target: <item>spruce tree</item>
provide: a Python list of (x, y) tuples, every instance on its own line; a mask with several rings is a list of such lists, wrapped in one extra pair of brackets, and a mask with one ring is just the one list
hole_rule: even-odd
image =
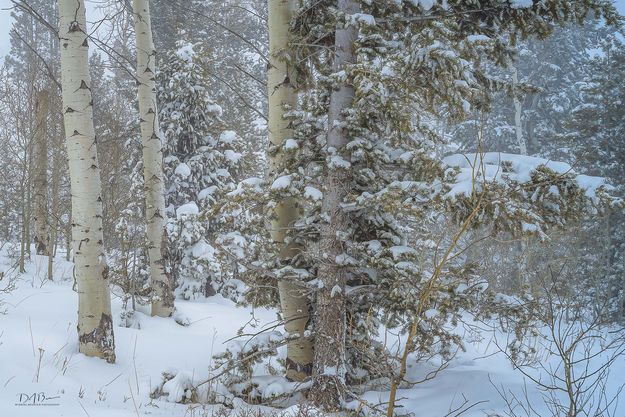
[[(608, 37), (603, 43), (602, 52), (592, 60), (588, 74), (578, 85), (578, 104), (572, 111), (565, 125), (569, 130), (560, 137), (570, 150), (576, 165), (590, 173), (608, 178), (611, 184), (617, 186), (616, 194), (625, 196), (625, 144), (623, 140), (625, 133), (625, 88), (622, 81), (625, 74), (625, 45), (615, 37)], [(603, 273), (602, 279), (613, 302), (613, 311), (623, 315), (625, 311), (625, 240), (624, 220), (622, 211), (616, 209), (605, 218), (606, 233), (601, 233), (602, 225), (600, 220), (586, 226), (587, 230), (601, 239), (607, 249), (606, 260), (602, 264), (607, 266)], [(596, 264), (596, 253), (591, 246), (586, 246), (581, 255), (586, 259), (588, 264)]]
[[(462, 161), (454, 158), (440, 162), (441, 139), (436, 130), (437, 111), (443, 106), (451, 120), (459, 120), (473, 109), (487, 110), (493, 85), (501, 84), (482, 69), (482, 59), (503, 66), (511, 61), (515, 40), (532, 35), (543, 39), (551, 33), (554, 23), (583, 21), (590, 8), (613, 24), (617, 17), (610, 1), (550, 1), (547, 8), (543, 4), (494, 1), (379, 3), (359, 2), (361, 11), (343, 10), (331, 1), (304, 4), (294, 26), (296, 47), (292, 59), (305, 83), (312, 86), (294, 137), (302, 160), (287, 173), (288, 184), (281, 188), (285, 194), (321, 195), (321, 205), (311, 202), (302, 228), (293, 230), (292, 239), (305, 239), (311, 275), (318, 278), (308, 285), (318, 288), (315, 327), (316, 346), (337, 346), (342, 350), (334, 354), (340, 361), (328, 362), (316, 351), (312, 398), (326, 408), (338, 408), (349, 379), (369, 372), (349, 367), (351, 357), (375, 355), (371, 350), (358, 350), (358, 346), (369, 346), (378, 323), (403, 329), (410, 334), (406, 353), (427, 352), (437, 346), (448, 354), (457, 339), (440, 325), (457, 316), (460, 306), (468, 307), (487, 296), (467, 265), (442, 262), (458, 243), (458, 234), (479, 224), (510, 233), (541, 235), (547, 228), (564, 224), (566, 218), (575, 218), (585, 205), (585, 194), (574, 176), (562, 176), (559, 167), (537, 164), (529, 177), (511, 161), (491, 159), (487, 164), (508, 173), (503, 184), (483, 171), (484, 180), (472, 186)], [(353, 99), (337, 108), (341, 119), (333, 118), (333, 95), (346, 86), (354, 90)], [(332, 46), (344, 29), (358, 29), (358, 36), (334, 55)], [(344, 67), (329, 69), (332, 60), (354, 47), (354, 57)], [(391, 359), (383, 373), (391, 374), (395, 388), (404, 381), (405, 361), (397, 375)], [(433, 242), (427, 222), (454, 231)], [(349, 332), (334, 330), (341, 315), (356, 326)], [(347, 139), (345, 144), (331, 144), (332, 132), (340, 130)], [(330, 180), (338, 168), (347, 171), (341, 183)], [(336, 314), (326, 316), (321, 312), (334, 309)], [(372, 358), (355, 362), (374, 364)], [(533, 194), (538, 200), (527, 200)]]
[(164, 136), (164, 162), (166, 178), (166, 204), (171, 221), (168, 227), (169, 253), (167, 257), (168, 265), (177, 285), (177, 293), (184, 298), (192, 298), (198, 295), (212, 295), (223, 285), (225, 273), (216, 260), (216, 249), (213, 245), (220, 230), (219, 220), (213, 212), (225, 193), (235, 189), (235, 175), (242, 155), (235, 150), (237, 145), (237, 133), (226, 130), (221, 118), (223, 110), (209, 95), (202, 66), (192, 44), (181, 40), (177, 50), (168, 53), (164, 65), (160, 68), (158, 97), (160, 109), (161, 128)]

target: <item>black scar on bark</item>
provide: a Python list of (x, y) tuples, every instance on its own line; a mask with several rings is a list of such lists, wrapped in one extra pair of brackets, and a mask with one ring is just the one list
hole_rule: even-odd
[(47, 243), (45, 240), (41, 239), (37, 236), (35, 236), (34, 241), (35, 241), (36, 253), (39, 255), (44, 255), (47, 251)]
[(68, 32), (71, 33), (81, 31), (80, 24), (76, 21), (74, 21), (70, 23), (70, 24)]
[(312, 362), (304, 364), (300, 364), (293, 361), (291, 358), (287, 357), (285, 362), (286, 370), (293, 370), (299, 373), (302, 373), (310, 377), (312, 374), (313, 370), (313, 366)]
[(96, 346), (98, 351), (101, 353), (103, 359), (110, 363), (114, 363), (116, 358), (114, 348), (115, 348), (112, 316), (108, 314), (102, 313), (99, 324), (93, 331), (84, 334), (80, 334), (80, 327), (78, 324), (77, 328), (79, 335), (79, 341), (82, 346), (90, 343)]

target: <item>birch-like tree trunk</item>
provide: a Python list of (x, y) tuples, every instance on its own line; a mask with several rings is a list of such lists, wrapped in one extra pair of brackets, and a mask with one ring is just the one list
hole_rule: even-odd
[[(515, 120), (515, 133), (520, 155), (528, 155), (527, 143), (523, 135), (522, 114), (522, 104), (519, 97), (518, 86), (519, 82), (518, 77), (518, 71), (514, 65), (512, 68), (513, 94), (513, 100), (515, 111), (514, 122)], [(520, 262), (523, 260), (525, 251), (525, 245), (523, 240), (518, 240), (515, 249), (518, 261), (515, 268), (516, 272), (516, 282), (512, 284), (517, 288), (521, 288), (525, 279), (524, 268), (525, 262)]]
[[(315, 404), (327, 410), (334, 410), (341, 406), (344, 399), (346, 366), (345, 362), (346, 306), (345, 294), (346, 272), (344, 268), (337, 264), (336, 258), (343, 253), (343, 245), (338, 236), (349, 231), (349, 222), (347, 216), (341, 209), (341, 204), (348, 193), (351, 182), (351, 167), (347, 166), (351, 158), (346, 146), (350, 140), (348, 132), (343, 129), (343, 112), (352, 105), (355, 94), (354, 87), (345, 82), (332, 92), (330, 100), (327, 147), (336, 151), (332, 159), (342, 158), (341, 163), (329, 163), (323, 183), (324, 197), (322, 203), (322, 213), (329, 219), (321, 226), (320, 237), (321, 258), (318, 270), (318, 278), (322, 285), (317, 294), (317, 302), (315, 314), (315, 334), (313, 380), (310, 397)], [(347, 24), (338, 26), (335, 36), (335, 54), (333, 68), (334, 73), (344, 70), (347, 65), (355, 62), (354, 44), (358, 34), (357, 27)], [(358, 0), (338, 0), (338, 11), (348, 16), (360, 12)]]
[(60, 23), (59, 35), (61, 46), (61, 77), (64, 121), (71, 187), (72, 225), (72, 247), (74, 252), (75, 274), (79, 296), (78, 321), (79, 351), (89, 356), (100, 357), (111, 363), (115, 362), (113, 323), (111, 313), (108, 270), (103, 244), (101, 186), (93, 119), (93, 112), (88, 61), (88, 45), (85, 7), (84, 0), (58, 0)]
[(61, 215), (60, 198), (59, 194), (61, 183), (62, 160), (60, 150), (62, 146), (62, 139), (64, 134), (60, 125), (61, 132), (54, 122), (52, 125), (52, 144), (53, 150), (52, 155), (51, 192), (50, 221), (48, 222), (49, 234), (48, 259), (48, 271), (47, 275), (48, 279), (53, 280), (54, 276), (53, 272), (54, 268), (54, 258), (56, 254), (57, 243), (59, 232), (59, 218)]
[[(269, 0), (268, 11), (269, 43), (268, 95), (269, 99), (268, 112), (268, 124), (270, 144), (278, 150), (270, 158), (270, 169), (272, 174), (279, 174), (288, 157), (283, 150), (283, 143), (292, 136), (292, 130), (289, 125), (289, 121), (284, 118), (285, 108), (295, 108), (297, 95), (292, 82), (296, 76), (291, 73), (284, 56), (288, 48), (290, 22), (294, 14), (296, 3), (292, 0)], [(305, 381), (312, 373), (313, 348), (312, 341), (304, 335), (310, 318), (308, 297), (306, 289), (299, 282), (282, 279), (278, 283), (282, 314), (287, 332), (291, 335), (296, 334), (300, 336), (287, 344), (286, 377), (293, 381)], [(289, 264), (302, 248), (291, 242), (286, 242), (287, 231), (299, 217), (300, 213), (298, 202), (291, 198), (279, 202), (275, 211), (275, 219), (272, 224), (271, 231), (272, 240), (277, 246), (281, 264)]]
[(47, 90), (42, 90), (37, 93), (36, 108), (36, 114), (37, 122), (35, 130), (33, 150), (34, 174), (33, 182), (34, 190), (34, 209), (33, 218), (35, 226), (35, 232), (34, 237), (36, 252), (39, 255), (47, 255), (49, 243), (48, 218), (49, 214), (47, 205), (48, 169), (47, 122), (49, 103), (49, 94)]
[(148, 0), (133, 0), (137, 55), (137, 69), (140, 121), (142, 141), (146, 207), (146, 218), (150, 275), (152, 287), (155, 297), (152, 303), (152, 316), (169, 317), (174, 311), (173, 283), (165, 268), (164, 253), (167, 243), (164, 175), (163, 171), (162, 140), (158, 117), (155, 73), (156, 52), (153, 40), (150, 11)]
[(25, 145), (24, 149), (23, 170), (21, 192), (22, 221), (20, 250), (19, 269), (20, 273), (26, 273), (25, 265), (27, 259), (30, 259), (31, 253), (30, 237), (31, 239), (30, 226), (32, 211), (32, 194), (31, 190), (32, 180), (32, 171), (33, 141), (28, 141)]
[(26, 272), (25, 266), (27, 258), (30, 258), (30, 229), (31, 207), (30, 195), (31, 173), (31, 150), (26, 146), (24, 169), (22, 177), (21, 198), (22, 216), (21, 238), (20, 247), (19, 270), (21, 274)]
[(518, 73), (517, 69), (513, 65), (513, 71), (512, 76), (513, 86), (514, 90), (513, 99), (515, 111), (515, 131), (517, 144), (521, 155), (526, 155), (528, 154), (526, 141), (523, 136), (522, 115), (522, 104), (519, 98), (518, 91), (517, 92), (518, 84)]

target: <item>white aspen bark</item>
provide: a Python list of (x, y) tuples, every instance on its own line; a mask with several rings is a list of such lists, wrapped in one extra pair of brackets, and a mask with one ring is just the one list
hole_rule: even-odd
[(530, 150), (535, 150), (539, 148), (538, 139), (535, 134), (534, 129), (536, 123), (535, 119), (536, 119), (535, 111), (540, 97), (538, 94), (534, 94), (529, 108), (530, 115), (526, 123), (525, 133), (527, 138), (526, 141), (529, 149), (528, 154), (530, 153)]
[(133, 0), (137, 55), (137, 69), (140, 122), (142, 140), (146, 207), (146, 218), (150, 275), (152, 287), (155, 297), (152, 303), (152, 316), (168, 317), (172, 315), (174, 308), (173, 283), (165, 268), (164, 253), (167, 244), (166, 225), (165, 193), (162, 150), (162, 136), (159, 125), (157, 103), (155, 73), (155, 65), (156, 53), (152, 33), (149, 0)]
[[(65, 257), (66, 261), (70, 262), (72, 259), (72, 222), (70, 221), (64, 225), (63, 232), (64, 232), (66, 252)], [(69, 216), (71, 220), (73, 214), (71, 213), (72, 209), (70, 203), (70, 211)]]
[(61, 59), (61, 77), (64, 121), (71, 187), (72, 225), (72, 247), (74, 252), (75, 274), (79, 296), (78, 321), (79, 351), (85, 355), (102, 358), (111, 363), (115, 362), (113, 324), (112, 320), (108, 274), (103, 242), (101, 185), (93, 120), (93, 112), (88, 63), (88, 45), (84, 0), (59, 0)]
[(26, 259), (30, 259), (31, 250), (30, 249), (30, 239), (31, 199), (32, 167), (32, 142), (28, 142), (25, 147), (24, 164), (22, 180), (21, 196), (22, 208), (22, 219), (21, 240), (19, 266), (20, 273), (25, 273), (26, 271), (25, 267)]
[[(297, 94), (291, 82), (295, 76), (289, 73), (289, 68), (282, 56), (288, 48), (290, 22), (294, 14), (296, 3), (292, 0), (269, 0), (268, 11), (269, 45), (268, 92), (268, 109), (269, 113), (268, 122), (270, 144), (279, 150), (270, 157), (270, 173), (278, 174), (281, 166), (286, 162), (282, 147), (285, 141), (293, 136), (289, 121), (284, 118), (285, 107), (294, 108), (296, 104)], [(282, 313), (287, 334), (301, 336), (287, 344), (286, 377), (293, 381), (305, 381), (312, 373), (313, 347), (312, 341), (304, 335), (310, 318), (307, 290), (297, 282), (284, 279), (278, 282), (279, 293)], [(271, 234), (273, 241), (277, 246), (282, 264), (288, 264), (302, 249), (295, 244), (286, 242), (287, 231), (300, 215), (299, 203), (294, 199), (287, 199), (278, 203), (275, 212), (275, 219), (272, 223)]]
[(33, 180), (34, 192), (34, 209), (33, 218), (35, 226), (35, 232), (34, 237), (36, 252), (39, 255), (47, 255), (49, 243), (47, 195), (48, 179), (47, 175), (48, 167), (48, 161), (47, 154), (48, 150), (47, 141), (47, 120), (49, 105), (49, 93), (45, 89), (37, 93), (36, 113), (37, 123), (34, 138), (33, 154), (34, 164), (34, 176)]
[(513, 98), (515, 110), (515, 131), (517, 144), (521, 155), (526, 155), (528, 154), (526, 141), (523, 136), (522, 119), (522, 104), (519, 99), (517, 91), (518, 81), (518, 73), (516, 67), (513, 67), (513, 71), (512, 76), (514, 93)]
[(59, 223), (58, 219), (60, 216), (60, 201), (59, 194), (61, 178), (61, 161), (59, 149), (62, 145), (62, 138), (64, 134), (58, 131), (55, 124), (53, 124), (53, 147), (51, 183), (51, 200), (50, 221), (48, 224), (50, 236), (48, 250), (48, 269), (47, 278), (53, 281), (54, 277), (53, 271), (54, 263), (54, 257), (56, 253)]
[(28, 171), (28, 162), (25, 163), (21, 192), (20, 193), (22, 210), (21, 217), (22, 221), (21, 228), (20, 253), (19, 264), (19, 273), (26, 273), (25, 265), (27, 254), (27, 245), (30, 244), (28, 228), (28, 224), (30, 216), (30, 203), (27, 197), (27, 190), (29, 189), (30, 183)]
[[(338, 236), (340, 232), (348, 232), (349, 222), (346, 214), (342, 211), (340, 206), (347, 194), (352, 180), (350, 167), (329, 163), (323, 183), (324, 197), (322, 203), (322, 212), (329, 220), (321, 225), (320, 240), (321, 259), (318, 270), (318, 278), (322, 285), (317, 294), (317, 302), (315, 314), (315, 334), (313, 380), (310, 397), (316, 405), (327, 410), (337, 410), (344, 402), (346, 366), (345, 362), (346, 314), (346, 301), (345, 296), (346, 272), (344, 268), (336, 263), (336, 257), (343, 253), (343, 245)], [(351, 158), (346, 146), (350, 140), (348, 132), (341, 128), (344, 120), (343, 113), (352, 105), (355, 95), (354, 87), (344, 82), (339, 88), (332, 91), (328, 119), (328, 133), (327, 144), (328, 150), (335, 148), (335, 155), (348, 162)], [(338, 26), (335, 36), (335, 54), (333, 68), (334, 73), (344, 70), (346, 66), (356, 61), (354, 46), (358, 33), (356, 26), (348, 24)], [(358, 0), (338, 0), (338, 11), (343, 13), (348, 17), (360, 11)]]
[[(528, 155), (527, 144), (523, 135), (522, 116), (522, 105), (517, 91), (518, 83), (518, 73), (517, 68), (513, 66), (512, 78), (514, 94), (513, 97), (515, 112), (515, 133), (520, 155)], [(518, 262), (516, 269), (516, 276), (517, 282), (512, 284), (521, 288), (525, 279), (524, 269), (523, 266), (527, 264), (524, 262)], [(521, 261), (524, 253), (525, 246), (523, 240), (519, 240), (515, 248), (519, 261)]]

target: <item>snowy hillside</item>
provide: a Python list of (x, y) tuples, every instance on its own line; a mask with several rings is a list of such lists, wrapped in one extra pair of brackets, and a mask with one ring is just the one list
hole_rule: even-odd
[[(27, 267), (27, 273), (18, 277), (13, 291), (0, 297), (3, 313), (0, 318), (0, 416), (21, 417), (130, 417), (140, 415), (160, 417), (211, 416), (220, 406), (174, 403), (188, 384), (196, 385), (215, 373), (212, 357), (222, 351), (241, 327), (252, 333), (275, 323), (277, 311), (241, 308), (219, 296), (196, 302), (177, 301), (177, 319), (188, 319), (189, 326), (181, 326), (172, 318), (160, 318), (138, 313), (139, 329), (116, 327), (117, 361), (114, 365), (79, 354), (75, 335), (77, 298), (72, 288), (71, 264), (58, 259), (56, 269), (59, 280), (48, 282), (42, 272), (45, 267), (44, 257), (36, 257)], [(463, 334), (468, 341), (466, 352), (460, 352), (435, 378), (399, 392), (400, 414), (433, 417), (456, 415), (455, 408), (468, 409), (464, 416), (505, 415), (506, 403), (497, 390), (522, 397), (527, 393), (532, 406), (548, 415), (540, 391), (517, 371), (513, 370), (507, 358), (496, 347), (506, 339), (502, 333), (493, 334), (484, 324), (472, 323), (483, 330)], [(368, 392), (348, 406), (362, 412), (388, 401), (388, 390)], [(416, 381), (429, 378), (438, 368), (437, 360), (424, 364), (411, 364), (407, 379)], [(625, 380), (625, 358), (621, 357), (613, 366), (609, 395), (613, 394)], [(166, 386), (170, 391), (158, 399), (152, 399), (150, 393), (162, 380), (162, 372), (178, 374), (178, 379)], [(242, 400), (234, 399), (235, 410), (249, 408), (267, 413), (296, 413), (297, 406), (281, 410), (247, 405)], [(4, 250), (0, 259), (0, 271), (11, 271), (11, 261)], [(121, 306), (120, 299), (113, 299), (114, 320), (117, 325)], [(614, 404), (615, 416), (625, 415), (625, 403)], [(266, 388), (280, 392), (280, 387), (270, 385), (281, 378), (269, 378)], [(217, 382), (211, 389), (219, 390)], [(7, 276), (0, 283), (7, 282)]]

